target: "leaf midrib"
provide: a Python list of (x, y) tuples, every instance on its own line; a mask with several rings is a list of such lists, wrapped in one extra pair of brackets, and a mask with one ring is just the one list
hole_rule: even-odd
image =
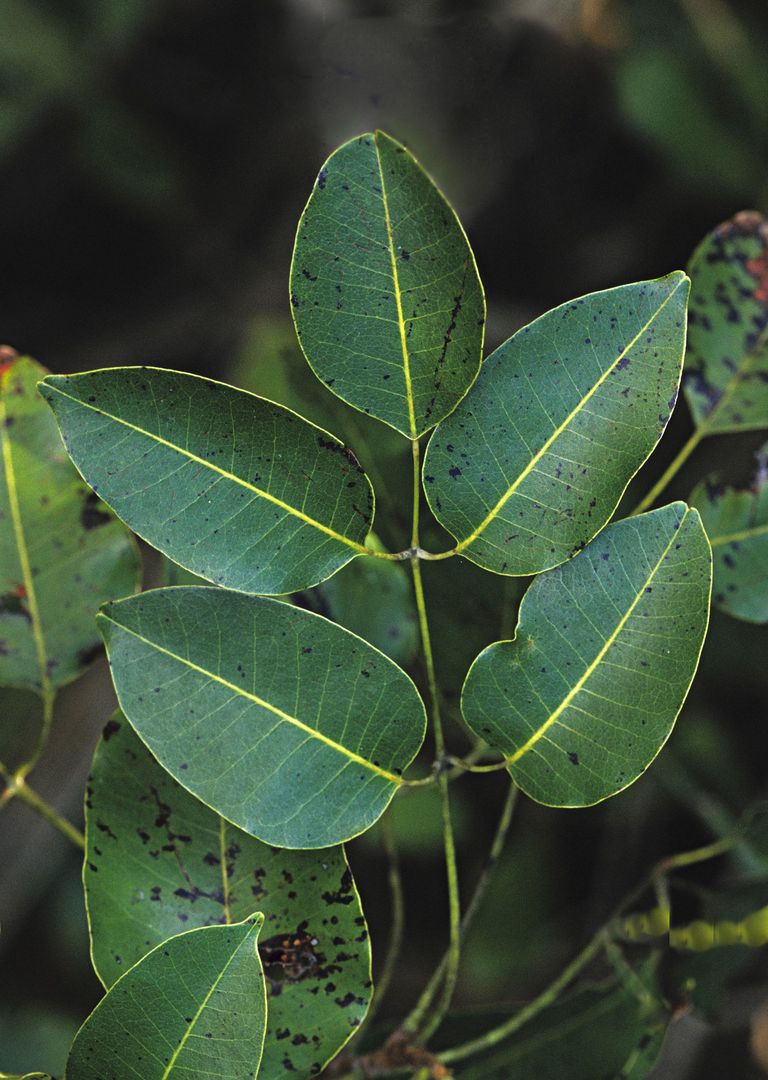
[(692, 511), (687, 507), (678, 527), (674, 530), (672, 536), (661, 555), (628, 608), (593, 660), (559, 705), (529, 739), (513, 754), (506, 759), (509, 765), (513, 764), (520, 760), (551, 728), (580, 692), (597, 669), (615, 642), (662, 565), (679, 536), (687, 517)]
[(254, 931), (258, 932), (258, 928), (254, 923), (254, 926), (237, 945), (216, 978), (200, 1004), (191, 1021), (186, 1028), (181, 1040), (162, 1075), (161, 1080), (168, 1080), (177, 1061), (205, 1008), (240, 951), (253, 935)]
[(454, 549), (456, 553), (463, 551), (481, 536), (490, 523), (495, 519), (512, 496), (557, 440), (568, 428), (575, 418), (603, 384), (613, 373), (618, 365), (638, 342), (687, 280), (683, 275), (676, 285), (643, 326), (619, 354), (614, 361), (596, 381), (563, 421), (530, 460), (478, 527), (467, 537), (459, 542)]
[(147, 638), (134, 629), (101, 612), (97, 618), (111, 623), (151, 648), (188, 667), (192, 670), (222, 685), (242, 697), (267, 710), (356, 763), (366, 768), (391, 783), (399, 787), (403, 782), (401, 778), (376, 765), (295, 717), (257, 695), (251, 693), (222, 677), (202, 667)]
[(721, 535), (710, 539), (710, 543), (713, 548), (729, 543), (747, 541), (768, 534), (768, 523), (745, 529), (734, 533)]
[(414, 442), (418, 437), (418, 430), (415, 413), (415, 407), (405, 324), (394, 243), (394, 237), (389, 207), (389, 202), (378, 142), (379, 133), (377, 131), (374, 135), (374, 148), (380, 180), (387, 238), (387, 243), (390, 259), (394, 293), (396, 304), (397, 318), (403, 362), (404, 377), (409, 424), (410, 438)]
[(319, 531), (359, 553), (370, 554), (369, 550), (364, 545), (352, 540), (261, 488), (195, 454), (191, 451), (160, 436), (62, 390), (54, 384), (46, 380), (44, 386), (82, 407), (90, 410), (172, 450), (230, 481), (239, 485), (301, 520)]

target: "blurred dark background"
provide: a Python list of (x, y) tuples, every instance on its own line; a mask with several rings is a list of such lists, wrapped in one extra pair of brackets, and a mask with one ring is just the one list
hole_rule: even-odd
[[(295, 225), (322, 161), (337, 144), (363, 130), (381, 126), (409, 145), (453, 201), (471, 238), (488, 296), (490, 348), (532, 317), (575, 295), (684, 267), (694, 246), (714, 225), (742, 208), (768, 209), (768, 3), (753, 0), (220, 0), (0, 0), (0, 338), (59, 372), (120, 363), (148, 363), (207, 373), (274, 396), (284, 383), (297, 405), (317, 388), (294, 348), (286, 287)], [(732, 823), (749, 800), (766, 793), (766, 631), (714, 616), (701, 674), (668, 748), (632, 790), (593, 811), (557, 813), (527, 803), (520, 808), (509, 851), (468, 946), (460, 1003), (522, 1000), (559, 969), (620, 896), (661, 854), (705, 842)], [(60, 1070), (72, 1032), (100, 993), (88, 963), (77, 856), (23, 807), (11, 805), (0, 820), (0, 1068)], [(748, 1051), (750, 1015), (768, 995), (765, 957), (761, 952), (744, 963), (730, 992), (705, 1001), (704, 1017), (686, 1023), (655, 1077), (692, 1079), (761, 1076)], [(432, 792), (403, 799), (397, 811), (411, 912), (398, 1004), (416, 993), (442, 949), (446, 927)], [(94, 740), (112, 708), (106, 672), (101, 665), (61, 695), (56, 736), (34, 778), (39, 788), (76, 819)], [(450, 707), (472, 655), (500, 635), (495, 582), (466, 564), (448, 594), (432, 584), (435, 609), (467, 605), (461, 641), (442, 653)], [(501, 786), (469, 778), (454, 785), (463, 870), (471, 882), (492, 832)], [(738, 480), (749, 473), (758, 438), (730, 437), (705, 443), (671, 493), (682, 496), (712, 467)], [(352, 850), (375, 941), (386, 941), (387, 896), (376, 831)], [(23, 740), (36, 723), (33, 700), (3, 691), (0, 738)], [(681, 404), (666, 443), (643, 474), (645, 486), (687, 435), (689, 421)], [(389, 529), (399, 529), (395, 496)], [(703, 890), (716, 869), (697, 876)]]

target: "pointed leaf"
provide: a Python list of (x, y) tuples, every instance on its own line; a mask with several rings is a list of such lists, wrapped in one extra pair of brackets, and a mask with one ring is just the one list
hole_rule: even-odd
[(370, 997), (371, 955), (358, 893), (341, 846), (316, 853), (273, 849), (226, 822), (174, 781), (149, 753), (119, 712), (106, 729), (95, 756), (86, 805), (86, 854), (84, 878), (94, 966), (107, 987), (156, 945), (184, 929), (243, 920), (257, 902), (266, 920), (259, 947), (266, 977), (268, 1020), (261, 1075), (268, 1077), (290, 1071), (313, 1076), (344, 1046), (364, 1016)]
[(707, 627), (711, 576), (711, 553), (698, 513), (679, 503), (609, 526), (576, 559), (534, 581), (523, 599), (514, 640), (493, 644), (478, 656), (467, 677), (462, 696), (463, 717), (475, 733), (505, 754), (512, 779), (532, 798), (548, 805), (572, 807), (592, 805), (626, 788), (647, 768), (668, 738), (694, 675)]
[(474, 381), (480, 365), (485, 314), (484, 296), (471, 249), (455, 214), (438, 189), (406, 149), (382, 132), (364, 134), (340, 147), (323, 166), (298, 227), (291, 273), (291, 304), (300, 342), (313, 371), (339, 397), (413, 439), (449, 414)]
[(140, 568), (137, 547), (127, 531), (83, 484), (67, 457), (53, 418), (38, 394), (36, 384), (47, 372), (30, 358), (19, 358), (0, 369), (0, 586), (0, 684), (26, 687), (46, 694), (77, 677), (100, 650), (94, 618), (99, 606), (107, 599), (133, 591), (138, 585)]
[(124, 368), (90, 372), (74, 376), (49, 376), (40, 389), (55, 412), (72, 459), (95, 490), (143, 538), (189, 570), (218, 584), (245, 592), (284, 593), (317, 584), (361, 552), (373, 515), (373, 491), (352, 453), (330, 435), (281, 406), (232, 387), (200, 377), (152, 368)]
[(259, 913), (236, 925), (211, 926), (179, 934), (155, 948), (116, 982), (76, 1034), (67, 1063), (67, 1080), (189, 1080), (193, 1077), (215, 1077), (221, 1080), (250, 1080), (259, 1072), (266, 1022), (266, 993), (256, 941), (264, 919)]
[(685, 394), (700, 436), (768, 427), (768, 223), (757, 212), (742, 212), (715, 229), (696, 250), (689, 265), (691, 288)]
[[(691, 497), (691, 503), (699, 510), (712, 547), (714, 568), (713, 603), (721, 610), (737, 618), (756, 623), (768, 623), (768, 473), (762, 465), (752, 487), (746, 490), (735, 490), (719, 483), (717, 477), (711, 477), (696, 488)], [(768, 445), (761, 454), (768, 453)]]
[(400, 776), (421, 746), (426, 722), (423, 704), (410, 678), (384, 655), (354, 635), (316, 615), (275, 600), (244, 596), (219, 589), (189, 587), (157, 590), (105, 607), (99, 618), (121, 707), (136, 731), (165, 768), (190, 791), (235, 824), (269, 844), (294, 848), (330, 847), (364, 831), (382, 814), (401, 782)]
[(556, 566), (578, 552), (610, 519), (628, 483), (652, 451), (665, 428), (676, 399), (683, 354), (687, 278), (679, 273), (590, 295), (552, 310), (515, 334), (488, 358), (474, 387), (452, 415), (440, 424), (429, 443), (424, 464), (425, 491), (436, 518), (458, 539), (457, 551), (486, 569), (509, 575), (529, 575)]

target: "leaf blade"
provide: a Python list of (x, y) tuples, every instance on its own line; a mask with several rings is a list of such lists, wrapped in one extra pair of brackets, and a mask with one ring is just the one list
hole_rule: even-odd
[[(262, 1073), (267, 1076), (290, 1070), (314, 1075), (344, 1046), (362, 1020), (370, 998), (371, 952), (360, 900), (342, 847), (316, 853), (275, 850), (226, 822), (191, 795), (158, 764), (119, 712), (107, 727), (95, 755), (86, 804), (86, 855), (83, 875), (94, 966), (107, 987), (152, 948), (182, 930), (218, 923), (236, 923), (247, 917), (254, 902), (259, 904), (266, 922), (258, 949), (265, 969), (268, 1004)], [(331, 977), (336, 989), (331, 993), (316, 993)], [(280, 959), (286, 948), (292, 958)]]
[(155, 368), (122, 368), (46, 378), (40, 390), (55, 412), (75, 464), (115, 512), (152, 545), (189, 570), (219, 584), (246, 592), (281, 594), (316, 584), (366, 549), (364, 543), (373, 518), (373, 491), (354, 455), (333, 436), (281, 406), (213, 380)]
[(725, 222), (706, 237), (693, 254), (689, 267), (692, 282), (689, 319), (688, 351), (684, 392), (699, 436), (768, 428), (768, 224), (758, 212), (746, 211)]
[(595, 293), (560, 306), (516, 333), (487, 359), (477, 381), (455, 412), (439, 425), (428, 444), (423, 470), (425, 493), (436, 518), (457, 540), (455, 551), (488, 570), (513, 576), (525, 576), (547, 570), (573, 556), (609, 521), (629, 481), (651, 453), (664, 430), (676, 400), (684, 348), (684, 317), (688, 279), (679, 271), (664, 278)]
[[(668, 738), (694, 675), (707, 627), (711, 581), (711, 553), (698, 513), (679, 503), (608, 527), (578, 558), (536, 580), (524, 598), (514, 640), (496, 643), (481, 653), (469, 671), (462, 695), (462, 711), (470, 728), (504, 753), (512, 779), (532, 798), (549, 806), (590, 806), (626, 788), (647, 768)], [(641, 643), (652, 624), (659, 649)]]
[(297, 334), (310, 366), (329, 389), (351, 405), (373, 415), (410, 438), (418, 437), (451, 411), (477, 376), (482, 350), (485, 304), (476, 264), (464, 231), (450, 205), (407, 150), (381, 131), (360, 136), (339, 147), (324, 164), (298, 226), (291, 271), (291, 303)]
[(266, 1020), (266, 999), (263, 970), (255, 944), (264, 920), (260, 913), (236, 925), (205, 927), (184, 932), (156, 947), (118, 980), (78, 1031), (67, 1062), (67, 1075), (82, 1080), (125, 1080), (130, 1074), (145, 1080), (181, 1080), (196, 1074), (219, 1076), (224, 1080), (256, 1075), (261, 1061)]
[(140, 565), (137, 547), (125, 529), (84, 486), (66, 456), (54, 421), (36, 391), (37, 381), (47, 372), (34, 361), (24, 356), (11, 362), (0, 374), (0, 439), (2, 446), (0, 488), (0, 682), (49, 694), (80, 675), (98, 651), (99, 641), (94, 622), (95, 612), (105, 600), (134, 590), (138, 585)]
[(764, 447), (760, 454), (761, 466), (751, 488), (741, 490), (725, 487), (715, 475), (700, 483), (691, 495), (690, 503), (699, 510), (712, 547), (714, 565), (713, 604), (724, 612), (745, 621), (761, 624), (768, 622), (768, 476), (765, 469), (765, 457), (768, 447)]
[(400, 775), (421, 747), (426, 721), (423, 704), (412, 682), (392, 661), (356, 636), (318, 616), (280, 602), (211, 588), (159, 589), (112, 605), (98, 618), (106, 641), (120, 706), (139, 735), (172, 776), (227, 819), (268, 844), (296, 848), (324, 847), (339, 843), (369, 827), (385, 809), (401, 782)]

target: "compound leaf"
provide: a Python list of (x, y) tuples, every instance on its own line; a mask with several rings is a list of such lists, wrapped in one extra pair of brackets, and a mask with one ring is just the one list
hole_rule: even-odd
[(610, 519), (629, 481), (651, 453), (664, 430), (676, 400), (684, 349), (687, 278), (679, 271), (659, 280), (642, 282), (592, 294), (555, 308), (516, 333), (487, 359), (475, 385), (456, 411), (438, 426), (428, 446), (424, 466), (425, 491), (436, 518), (458, 540), (457, 551), (480, 566), (500, 574), (531, 575), (560, 564), (581, 549)]
[(191, 1077), (215, 1076), (221, 1080), (242, 1080), (255, 1077), (259, 1071), (266, 1026), (266, 997), (263, 971), (256, 943), (264, 918), (257, 913), (239, 924), (210, 926), (181, 933), (156, 947), (115, 983), (77, 1033), (69, 1055), (66, 1073), (68, 1080), (186, 1080)]
[(291, 273), (291, 303), (299, 341), (314, 372), (333, 392), (352, 405), (413, 438), (430, 429), (456, 406), (476, 377), (480, 365), (485, 314), (484, 297), (474, 258), (459, 221), (439, 190), (406, 149), (382, 132), (363, 134), (340, 147), (323, 165), (298, 227)]
[(191, 792), (236, 825), (271, 845), (294, 848), (330, 847), (364, 831), (381, 815), (401, 783), (400, 776), (421, 746), (426, 722), (423, 703), (409, 677), (383, 654), (353, 634), (319, 616), (281, 602), (209, 588), (191, 587), (155, 590), (105, 607), (99, 618), (121, 707), (135, 730), (164, 767)]
[[(95, 755), (86, 805), (86, 854), (84, 878), (94, 966), (107, 987), (155, 946), (183, 930), (219, 923), (240, 922), (257, 902), (266, 920), (259, 949), (266, 976), (268, 1019), (261, 1075), (269, 1077), (288, 1071), (314, 1076), (345, 1044), (363, 1018), (370, 998), (371, 957), (366, 926), (355, 885), (341, 846), (318, 853), (273, 849), (233, 826), (188, 793), (153, 758), (119, 712), (108, 724)], [(334, 992), (325, 992), (329, 980)]]
[(104, 600), (131, 592), (137, 587), (140, 569), (137, 547), (125, 528), (84, 485), (68, 459), (54, 421), (37, 392), (37, 383), (47, 372), (30, 358), (17, 358), (0, 368), (0, 441), (3, 449), (0, 465), (0, 683), (50, 693), (79, 675), (99, 650), (99, 639), (93, 618)]
[(684, 391), (700, 436), (768, 427), (768, 222), (757, 212), (742, 212), (718, 227), (706, 238), (693, 255), (689, 267), (691, 279), (688, 344)]
[(522, 601), (514, 640), (494, 643), (480, 654), (467, 675), (462, 697), (463, 717), (475, 733), (505, 754), (512, 779), (532, 798), (547, 805), (576, 807), (594, 804), (627, 787), (647, 768), (668, 738), (694, 675), (707, 627), (711, 581), (711, 552), (698, 513), (677, 502), (656, 511), (610, 525), (576, 559), (536, 579)]
[[(698, 486), (691, 496), (691, 503), (699, 510), (713, 550), (714, 577), (713, 584), (713, 603), (721, 610), (737, 618), (756, 623), (768, 623), (768, 473), (762, 463), (752, 487), (743, 491), (723, 486), (716, 477), (711, 477)], [(767, 445), (761, 452), (761, 458), (765, 460), (768, 449)]]
[(72, 459), (95, 490), (143, 538), (189, 570), (220, 585), (241, 591), (279, 594), (310, 587), (333, 573), (361, 551), (373, 517), (373, 490), (353, 454), (335, 438), (282, 406), (213, 380), (154, 368), (123, 368), (47, 378), (40, 389), (56, 414)]

